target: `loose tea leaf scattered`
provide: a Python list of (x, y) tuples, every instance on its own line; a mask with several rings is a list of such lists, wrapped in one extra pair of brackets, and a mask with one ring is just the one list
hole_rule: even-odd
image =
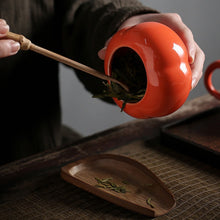
[(127, 102), (128, 103), (134, 103), (140, 101), (143, 97), (145, 93), (146, 89), (147, 80), (146, 75), (146, 71), (143, 63), (137, 53), (132, 50), (128, 48), (122, 48), (114, 54), (112, 59), (111, 68), (111, 73), (112, 77), (118, 80), (128, 86), (129, 92), (125, 90), (119, 85), (117, 83), (111, 82), (111, 84), (105, 83), (106, 88), (101, 94), (97, 94), (92, 97), (98, 98), (102, 98), (113, 97), (123, 101), (124, 103), (121, 110), (123, 110)]
[(152, 207), (153, 209), (154, 207), (151, 202), (152, 199), (150, 198), (149, 197), (146, 201), (148, 205)]
[(129, 184), (128, 181), (124, 180), (122, 182), (123, 184), (128, 185)]
[(107, 188), (119, 193), (126, 193), (127, 191), (125, 187), (120, 185), (114, 184), (116, 183), (111, 182), (112, 178), (108, 178), (104, 179), (97, 178), (95, 177), (96, 180), (98, 184), (95, 186), (102, 188)]

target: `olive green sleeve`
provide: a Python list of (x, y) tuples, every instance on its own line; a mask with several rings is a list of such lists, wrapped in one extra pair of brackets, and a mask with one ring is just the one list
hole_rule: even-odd
[[(106, 40), (110, 38), (117, 30), (122, 23), (128, 18), (134, 15), (148, 13), (156, 13), (157, 11), (142, 5), (139, 1), (133, 0), (115, 0), (111, 1), (107, 0), (79, 0), (74, 2), (74, 6), (70, 7), (66, 6), (66, 12), (64, 15), (63, 28), (63, 39), (65, 54), (77, 61), (103, 72), (103, 61), (99, 59), (97, 53), (105, 44)], [(101, 80), (82, 72), (76, 71), (77, 75), (87, 89), (93, 94), (99, 93), (103, 88), (103, 84)]]

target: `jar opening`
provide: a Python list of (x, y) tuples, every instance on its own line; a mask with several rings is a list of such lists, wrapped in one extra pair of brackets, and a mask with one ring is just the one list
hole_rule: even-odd
[(135, 51), (130, 48), (126, 47), (122, 47), (115, 51), (115, 52), (112, 58), (110, 68), (111, 76), (127, 85), (129, 89), (129, 92), (127, 92), (114, 83), (113, 82), (111, 83), (112, 89), (116, 90), (120, 94), (118, 99), (128, 103), (134, 103), (138, 102), (142, 99), (145, 94), (147, 85), (147, 76), (146, 72), (145, 67), (140, 57)]

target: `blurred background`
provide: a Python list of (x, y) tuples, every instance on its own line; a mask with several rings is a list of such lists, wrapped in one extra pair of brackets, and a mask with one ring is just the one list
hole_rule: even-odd
[[(60, 73), (61, 101), (63, 115), (62, 116), (63, 123), (67, 125), (80, 133), (84, 136), (87, 136), (110, 128), (135, 119), (120, 111), (119, 107), (104, 102), (94, 98), (93, 99), (91, 94), (87, 92), (71, 70), (60, 63)], [(210, 0), (212, 1), (203, 0), (141, 0), (143, 4), (156, 9), (164, 13), (172, 12), (180, 14), (184, 23), (192, 30), (195, 40), (205, 53), (206, 59), (204, 67), (204, 71), (210, 63), (220, 58), (220, 0)], [(187, 101), (196, 97), (207, 94), (202, 78), (197, 86), (190, 94)], [(215, 71), (212, 79), (216, 88), (220, 90), (220, 69)]]

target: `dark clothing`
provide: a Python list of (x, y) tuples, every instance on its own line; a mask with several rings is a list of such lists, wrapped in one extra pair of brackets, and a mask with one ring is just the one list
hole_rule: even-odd
[[(104, 45), (106, 41), (128, 17), (138, 14), (152, 12), (156, 11), (145, 7), (135, 0), (55, 0), (9, 0), (5, 1), (0, 1), (0, 18), (5, 19), (9, 25), (11, 31), (25, 36), (35, 44), (80, 62), (103, 72), (103, 62), (98, 58), (97, 53)], [(62, 144), (60, 96), (59, 98), (58, 65), (56, 61), (30, 51), (20, 51), (17, 55), (1, 59), (0, 62), (0, 76), (1, 126), (3, 131), (1, 134), (0, 145), (1, 164), (47, 149), (63, 145)], [(82, 72), (76, 71), (76, 73), (87, 89), (93, 93), (101, 91), (103, 86), (100, 80)]]

